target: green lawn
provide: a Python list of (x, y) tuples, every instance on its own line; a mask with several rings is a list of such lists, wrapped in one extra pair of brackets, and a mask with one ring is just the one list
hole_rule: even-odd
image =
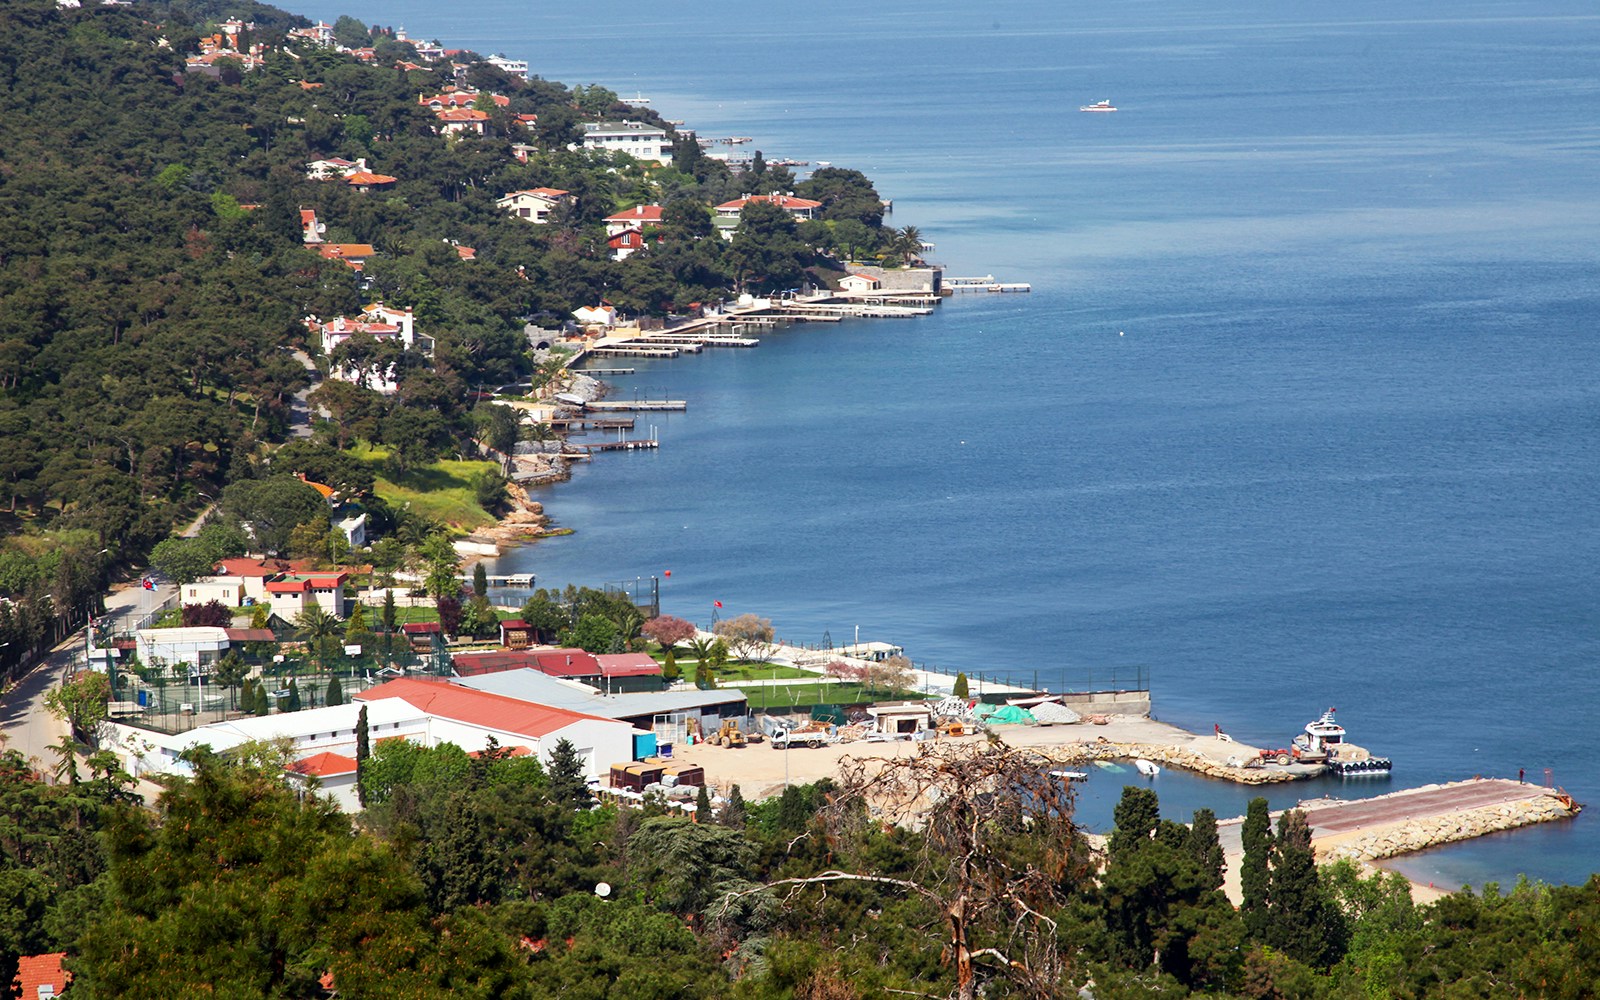
[[(868, 690), (857, 684), (799, 684), (776, 686), (742, 688), (752, 709), (786, 709), (792, 706), (808, 706), (818, 704), (854, 704), (896, 700), (921, 697), (918, 692), (887, 692), (880, 689)], [(718, 683), (723, 687), (738, 687), (736, 682)]]
[(375, 474), (375, 492), (393, 508), (409, 505), (413, 511), (465, 532), (495, 523), (497, 519), (478, 505), (472, 478), (484, 472), (499, 472), (496, 462), (443, 460), (398, 475), (383, 467), (389, 451), (384, 448), (361, 443), (350, 448), (349, 453), (371, 467)]
[[(720, 686), (735, 686), (741, 680), (765, 680), (790, 679), (815, 680), (819, 675), (815, 672), (794, 667), (769, 663), (729, 663), (715, 674)], [(693, 682), (698, 678), (697, 661), (678, 659), (678, 664), (683, 673), (683, 679)]]

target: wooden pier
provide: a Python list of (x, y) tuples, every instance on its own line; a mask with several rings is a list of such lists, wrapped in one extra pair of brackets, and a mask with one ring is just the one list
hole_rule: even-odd
[(552, 428), (568, 430), (632, 430), (635, 425), (635, 417), (594, 418), (574, 417), (552, 417), (547, 422)]
[(819, 316), (881, 318), (907, 318), (930, 315), (933, 311), (933, 307), (905, 306), (863, 302), (859, 303), (834, 301), (813, 303), (789, 303), (772, 307), (775, 314), (783, 316)]
[(580, 444), (575, 446), (587, 453), (592, 454), (597, 452), (647, 450), (659, 448), (659, 442), (655, 439), (629, 439), (625, 440), (611, 441), (589, 444)]
[(636, 369), (629, 367), (624, 368), (590, 368), (582, 369), (577, 373), (592, 376), (607, 376), (628, 375), (635, 374)]
[(697, 344), (691, 347), (608, 345), (587, 348), (590, 354), (609, 356), (655, 358), (675, 358), (685, 352), (696, 353), (700, 350)]
[(954, 292), (979, 292), (1004, 293), (1031, 292), (1031, 285), (1027, 283), (997, 281), (993, 275), (986, 275), (975, 277), (946, 277), (942, 286)]
[(651, 411), (686, 411), (687, 403), (683, 400), (605, 400), (588, 402), (584, 408), (588, 410), (607, 412)]

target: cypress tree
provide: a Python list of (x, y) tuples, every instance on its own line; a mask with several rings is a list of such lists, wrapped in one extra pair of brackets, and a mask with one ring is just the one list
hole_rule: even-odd
[(735, 829), (743, 829), (747, 823), (748, 815), (748, 810), (739, 785), (735, 784), (732, 788), (727, 801), (722, 810), (719, 818), (722, 825)]
[(1272, 914), (1268, 943), (1297, 959), (1311, 965), (1324, 968), (1341, 958), (1346, 938), (1343, 917), (1321, 883), (1315, 864), (1309, 827), (1304, 811), (1290, 810), (1280, 815), (1275, 860), (1270, 882)]
[(284, 710), (290, 712), (296, 712), (301, 710), (303, 706), (297, 684), (295, 680), (291, 679), (288, 690), (287, 701)]
[(1261, 796), (1250, 801), (1246, 818), (1241, 831), (1243, 854), (1241, 873), (1242, 904), (1240, 909), (1249, 938), (1261, 942), (1268, 942), (1272, 924), (1271, 903), (1271, 866), (1274, 846), (1268, 802)]
[(969, 698), (969, 680), (964, 672), (958, 672), (955, 679), (952, 690), (953, 697), (965, 699)]
[(260, 717), (268, 716), (270, 709), (269, 695), (263, 683), (259, 683), (254, 690), (254, 699), (253, 712), (255, 716)]
[(1188, 847), (1204, 875), (1207, 889), (1221, 889), (1224, 879), (1225, 856), (1219, 840), (1216, 817), (1211, 809), (1203, 808), (1195, 811), (1189, 833)]
[(357, 772), (356, 787), (358, 802), (364, 809), (366, 805), (366, 796), (363, 781), (366, 764), (370, 754), (368, 710), (364, 703), (359, 710), (356, 729), (356, 750)]
[(337, 706), (345, 703), (342, 686), (336, 675), (330, 678), (326, 693), (325, 706)]
[(1108, 842), (1108, 854), (1111, 863), (1115, 863), (1124, 856), (1151, 842), (1159, 824), (1159, 802), (1157, 794), (1151, 789), (1131, 785), (1124, 787), (1122, 796), (1114, 812), (1115, 828)]
[(482, 561), (474, 564), (473, 579), (474, 595), (487, 598), (488, 592), (488, 586), (486, 569)]
[(702, 785), (699, 790), (696, 800), (695, 821), (701, 824), (711, 824), (713, 816), (710, 798), (706, 787)]

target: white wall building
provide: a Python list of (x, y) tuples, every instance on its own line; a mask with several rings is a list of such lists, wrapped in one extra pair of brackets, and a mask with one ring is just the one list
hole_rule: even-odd
[(583, 148), (611, 153), (625, 153), (636, 159), (656, 162), (664, 165), (672, 162), (671, 142), (665, 129), (642, 122), (625, 120), (618, 122), (584, 123), (585, 132), (581, 144)]

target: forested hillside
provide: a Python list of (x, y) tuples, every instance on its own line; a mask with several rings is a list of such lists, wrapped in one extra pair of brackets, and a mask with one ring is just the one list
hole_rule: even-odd
[[(340, 449), (360, 439), (414, 463), (468, 450), (475, 394), (530, 372), (524, 324), (560, 325), (575, 307), (607, 301), (627, 315), (659, 315), (736, 291), (790, 287), (838, 266), (828, 254), (844, 242), (853, 253), (892, 247), (876, 191), (857, 171), (829, 169), (798, 185), (786, 169), (757, 166), (736, 175), (681, 138), (671, 167), (570, 148), (585, 122), (624, 115), (659, 122), (605, 90), (510, 77), (467, 53), (429, 64), (387, 31), (340, 19), (340, 41), (370, 49), (367, 61), (284, 34), (309, 22), (258, 3), (204, 0), (58, 9), (52, 0), (19, 0), (0, 6), (0, 282), (0, 595), (27, 603), (7, 612), (32, 643), (53, 615), (90, 602), (111, 566), (138, 564), (150, 547), (232, 481), (273, 474), (272, 448), (289, 434), (293, 398), (329, 369), (304, 321), (354, 315), (371, 301), (412, 312), (433, 345), (432, 358), (356, 337), (338, 363), (393, 366), (399, 391), (386, 395), (330, 378), (311, 402), (334, 418), (325, 440)], [(742, 194), (790, 189), (824, 202), (821, 218), (800, 224), (770, 205), (753, 204), (732, 243), (712, 233), (710, 206)], [(602, 218), (646, 202), (665, 206), (655, 244), (623, 261), (610, 259)], [(445, 135), (419, 98), (452, 89), (485, 94), (486, 135)], [(530, 225), (494, 205), (506, 192), (547, 187), (571, 193), (550, 225)], [(185, 65), (228, 17), (245, 25), (227, 44), (261, 54), (258, 68), (224, 57), (201, 73)], [(314, 211), (326, 244), (370, 244), (375, 252), (360, 271), (303, 245), (301, 210)], [(372, 189), (307, 177), (307, 163), (339, 156), (395, 181)]]

